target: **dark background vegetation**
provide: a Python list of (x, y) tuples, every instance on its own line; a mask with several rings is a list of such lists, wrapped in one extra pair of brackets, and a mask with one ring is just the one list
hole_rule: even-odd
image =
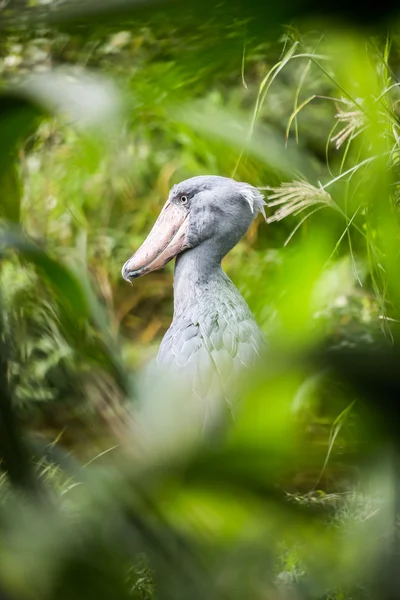
[[(268, 3), (88, 2), (3, 2), (0, 9), (0, 594), (6, 599), (132, 598), (376, 599), (399, 598), (399, 359), (397, 346), (400, 296), (399, 261), (399, 19), (394, 6), (380, 5), (379, 14), (356, 4)], [(186, 435), (177, 389), (142, 389), (140, 375), (172, 319), (172, 265), (129, 286), (120, 276), (122, 264), (144, 239), (174, 183), (201, 173), (231, 176), (263, 188), (267, 202), (267, 224), (260, 217), (223, 265), (246, 299), (270, 343), (263, 368), (244, 379), (241, 409), (234, 424), (220, 435), (195, 441)]]

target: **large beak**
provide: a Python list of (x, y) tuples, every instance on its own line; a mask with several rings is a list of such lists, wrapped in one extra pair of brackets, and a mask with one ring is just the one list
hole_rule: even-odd
[(141, 276), (147, 273), (161, 268), (180, 252), (187, 248), (188, 212), (179, 206), (167, 201), (148, 236), (142, 245), (124, 265), (122, 269), (122, 275), (124, 279), (128, 281)]

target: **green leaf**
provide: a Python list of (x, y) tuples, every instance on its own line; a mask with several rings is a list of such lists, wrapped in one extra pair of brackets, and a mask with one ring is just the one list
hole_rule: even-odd
[(44, 114), (33, 102), (23, 99), (15, 92), (8, 92), (0, 96), (0, 188), (1, 192), (0, 201), (0, 216), (15, 223), (19, 222), (20, 214), (20, 205), (22, 188), (16, 163), (19, 146), (24, 139), (35, 130), (39, 117)]
[(12, 248), (18, 252), (21, 258), (33, 264), (46, 279), (49, 284), (63, 304), (68, 306), (77, 318), (87, 318), (89, 315), (89, 308), (87, 296), (77, 276), (66, 266), (52, 257), (45, 251), (21, 233), (14, 231), (7, 230), (0, 233), (0, 243), (3, 247), (2, 253), (5, 254), (7, 249)]

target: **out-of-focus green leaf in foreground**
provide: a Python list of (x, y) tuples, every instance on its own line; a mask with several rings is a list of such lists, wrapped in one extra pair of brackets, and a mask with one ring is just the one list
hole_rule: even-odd
[[(6, 92), (0, 97), (1, 285), (0, 593), (19, 600), (87, 598), (196, 599), (390, 599), (399, 597), (398, 466), (398, 348), (398, 139), (398, 42), (331, 28), (302, 35), (293, 26), (285, 29), (283, 42), (266, 41), (261, 17), (248, 22), (239, 9), (236, 19), (210, 11), (207, 22), (177, 11), (149, 15), (149, 7), (124, 2), (115, 7), (89, 3), (27, 12), (26, 26), (42, 16), (43, 29), (16, 40), (18, 28), (5, 39), (0, 58)], [(243, 292), (268, 338), (268, 348), (260, 368), (240, 380), (241, 399), (229, 418), (200, 434), (182, 381), (159, 378), (142, 385), (136, 370), (153, 350), (171, 317), (171, 267), (129, 286), (120, 278), (120, 266), (142, 240), (175, 180), (205, 172), (242, 178), (265, 190), (268, 226), (259, 219), (225, 261), (226, 269)], [(113, 31), (122, 15), (135, 15), (123, 31)], [(113, 74), (127, 95), (127, 111), (113, 84)], [(80, 460), (79, 469), (63, 469), (70, 453)], [(74, 63), (76, 68), (54, 69), (57, 62)]]

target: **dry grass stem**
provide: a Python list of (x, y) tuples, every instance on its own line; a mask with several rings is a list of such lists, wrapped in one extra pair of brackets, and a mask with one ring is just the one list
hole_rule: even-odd
[(301, 180), (300, 181), (284, 182), (278, 187), (265, 188), (273, 194), (268, 194), (267, 208), (274, 208), (279, 206), (279, 209), (274, 212), (274, 214), (267, 218), (267, 223), (270, 223), (282, 220), (292, 214), (296, 215), (308, 208), (324, 204), (328, 206), (334, 207), (334, 203), (329, 193), (327, 193), (320, 183), (318, 188), (305, 181)]
[[(353, 103), (349, 100), (343, 98), (339, 101), (346, 106), (340, 106), (337, 102), (336, 104), (337, 112), (335, 116), (338, 123), (345, 123), (344, 127), (334, 136), (330, 140), (335, 143), (336, 149), (339, 149), (347, 139), (351, 137), (353, 138), (361, 132), (365, 124), (365, 116), (362, 110), (361, 110)], [(345, 110), (346, 107), (352, 110)]]

